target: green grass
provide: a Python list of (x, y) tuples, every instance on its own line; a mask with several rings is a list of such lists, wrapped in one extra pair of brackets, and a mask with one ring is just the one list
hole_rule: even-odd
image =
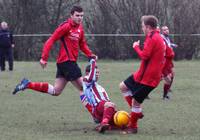
[[(47, 81), (53, 84), (55, 79), (55, 63), (49, 63), (48, 68), (44, 70), (40, 68), (39, 64), (35, 62), (15, 62), (15, 70), (12, 72), (0, 72), (0, 139), (3, 140), (81, 140), (117, 140), (121, 139), (126, 140), (130, 139), (139, 140), (199, 140), (200, 136), (200, 61), (181, 61), (179, 62), (175, 62), (176, 72), (175, 80), (172, 88), (173, 92), (171, 101), (163, 101), (161, 98), (162, 94), (162, 81), (157, 89), (150, 94), (151, 100), (146, 100), (143, 105), (143, 109), (145, 116), (139, 123), (139, 133), (136, 135), (122, 135), (115, 132), (109, 132), (103, 135), (93, 131), (94, 125), (89, 115), (81, 105), (79, 98), (79, 92), (70, 84), (68, 84), (64, 91), (60, 96), (56, 97), (38, 93), (30, 90), (26, 90), (20, 94), (15, 96), (11, 94), (16, 84), (24, 77), (31, 79), (33, 81)], [(127, 104), (124, 101), (119, 91), (118, 84), (130, 75), (133, 70), (136, 70), (139, 64), (137, 61), (100, 61), (98, 63), (101, 73), (100, 81), (99, 82), (108, 92), (112, 101), (116, 103), (119, 109), (129, 111)], [(83, 69), (87, 62), (80, 62), (81, 69)]]

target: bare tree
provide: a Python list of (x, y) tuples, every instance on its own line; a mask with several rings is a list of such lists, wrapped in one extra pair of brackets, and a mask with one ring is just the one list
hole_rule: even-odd
[[(20, 34), (27, 34), (48, 33), (52, 33), (52, 32), (58, 24), (60, 22), (62, 22), (70, 15), (68, 14), (71, 8), (71, 6), (75, 4), (80, 2), (80, 0), (73, 0), (69, 1), (59, 0), (35, 0), (37, 1), (29, 0), (3, 0), (1, 1), (0, 2), (0, 8), (2, 9), (2, 13), (0, 15), (1, 19), (3, 19), (7, 21), (11, 26), (11, 28), (15, 34), (19, 33)], [(16, 47), (14, 54), (16, 59), (20, 60), (24, 59), (26, 60), (39, 59), (41, 50), (43, 43), (46, 39), (46, 37), (15, 37)]]
[[(199, 15), (200, 11), (200, 0), (124, 0), (84, 0), (86, 1), (74, 0), (67, 1), (61, 0), (0, 0), (0, 7), (1, 11), (0, 16), (1, 20), (7, 21), (15, 34), (52, 33), (56, 26), (71, 15), (68, 14), (73, 4), (81, 4), (83, 5), (86, 17), (85, 22), (85, 27), (86, 33), (107, 34), (116, 34), (115, 36), (87, 37), (91, 49), (101, 58), (124, 59), (136, 57), (136, 54), (131, 49), (132, 42), (139, 39), (144, 41), (144, 36), (135, 36), (131, 37), (123, 36), (118, 37), (118, 34), (135, 34), (142, 33), (141, 30), (140, 19), (142, 15), (151, 14), (158, 17), (160, 25), (165, 25), (169, 26), (170, 32), (173, 34), (181, 34), (184, 36), (171, 36), (175, 43), (177, 43), (180, 47), (176, 49), (176, 59), (181, 59), (188, 58), (186, 59), (199, 58), (200, 56), (200, 45), (199, 36), (189, 36), (186, 34), (195, 34), (200, 32), (200, 27), (199, 25), (200, 19)], [(38, 59), (40, 56), (41, 48), (47, 37), (15, 37), (16, 42), (15, 57), (19, 60), (24, 60)], [(53, 52), (52, 55), (56, 55)]]

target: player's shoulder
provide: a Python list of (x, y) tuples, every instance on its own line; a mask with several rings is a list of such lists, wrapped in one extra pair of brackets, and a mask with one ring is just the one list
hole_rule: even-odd
[(155, 42), (159, 41), (160, 42), (164, 42), (164, 39), (160, 33), (156, 32), (152, 33), (150, 36), (151, 40), (155, 41)]
[(70, 25), (68, 21), (65, 21), (61, 23), (57, 26), (59, 27), (68, 26)]
[(70, 19), (68, 19), (63, 22), (59, 24), (58, 28), (67, 28), (65, 27), (70, 28), (72, 27), (72, 20)]
[(105, 91), (104, 87), (97, 83), (96, 82), (96, 87), (98, 87), (101, 91)]
[(151, 31), (150, 38), (162, 38), (161, 34), (157, 31), (153, 31), (152, 33)]

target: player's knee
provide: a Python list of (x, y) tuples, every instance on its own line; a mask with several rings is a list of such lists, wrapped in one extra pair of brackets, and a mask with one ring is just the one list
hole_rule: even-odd
[(164, 84), (166, 85), (170, 85), (170, 81), (165, 81)]
[(51, 95), (54, 96), (59, 96), (62, 92), (63, 91), (55, 90), (55, 93)]
[(123, 83), (122, 81), (119, 85), (119, 88), (122, 92), (123, 88)]
[(122, 93), (127, 91), (127, 89), (124, 83), (125, 82), (121, 82), (119, 85), (120, 90)]
[(56, 93), (51, 96), (58, 96), (62, 93)]
[(169, 85), (171, 82), (171, 78), (167, 77), (164, 79), (164, 84), (165, 84)]

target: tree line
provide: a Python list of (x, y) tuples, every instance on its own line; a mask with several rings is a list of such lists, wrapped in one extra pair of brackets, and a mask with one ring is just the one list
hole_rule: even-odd
[[(114, 36), (87, 36), (88, 44), (91, 49), (101, 58), (116, 59), (114, 60), (123, 59), (135, 58), (137, 57), (131, 47), (133, 41), (140, 39), (142, 41), (144, 40), (144, 36), (117, 36), (120, 34), (142, 34), (141, 30), (140, 19), (142, 15), (154, 15), (158, 17), (160, 26), (165, 25), (169, 27), (171, 34), (176, 34), (170, 38), (180, 47), (175, 49), (177, 60), (184, 59), (196, 59), (200, 58), (200, 36), (196, 34), (200, 33), (200, 28), (199, 24), (200, 20), (200, 0), (87, 0), (83, 1), (77, 0), (69, 0), (71, 1), (60, 0), (0, 0), (0, 9), (1, 7), (0, 19), (8, 22), (9, 25), (14, 34), (47, 34), (52, 33), (56, 27), (70, 16), (70, 10), (73, 5), (81, 5), (84, 9), (85, 14), (84, 19), (84, 26), (86, 34), (117, 34)], [(43, 44), (49, 36), (29, 37), (25, 36), (23, 37), (15, 36), (14, 38), (16, 46), (14, 54), (16, 60), (38, 60), (40, 57)], [(51, 51), (51, 58), (55, 58), (57, 51)], [(59, 45), (55, 44), (55, 49), (59, 50)]]

